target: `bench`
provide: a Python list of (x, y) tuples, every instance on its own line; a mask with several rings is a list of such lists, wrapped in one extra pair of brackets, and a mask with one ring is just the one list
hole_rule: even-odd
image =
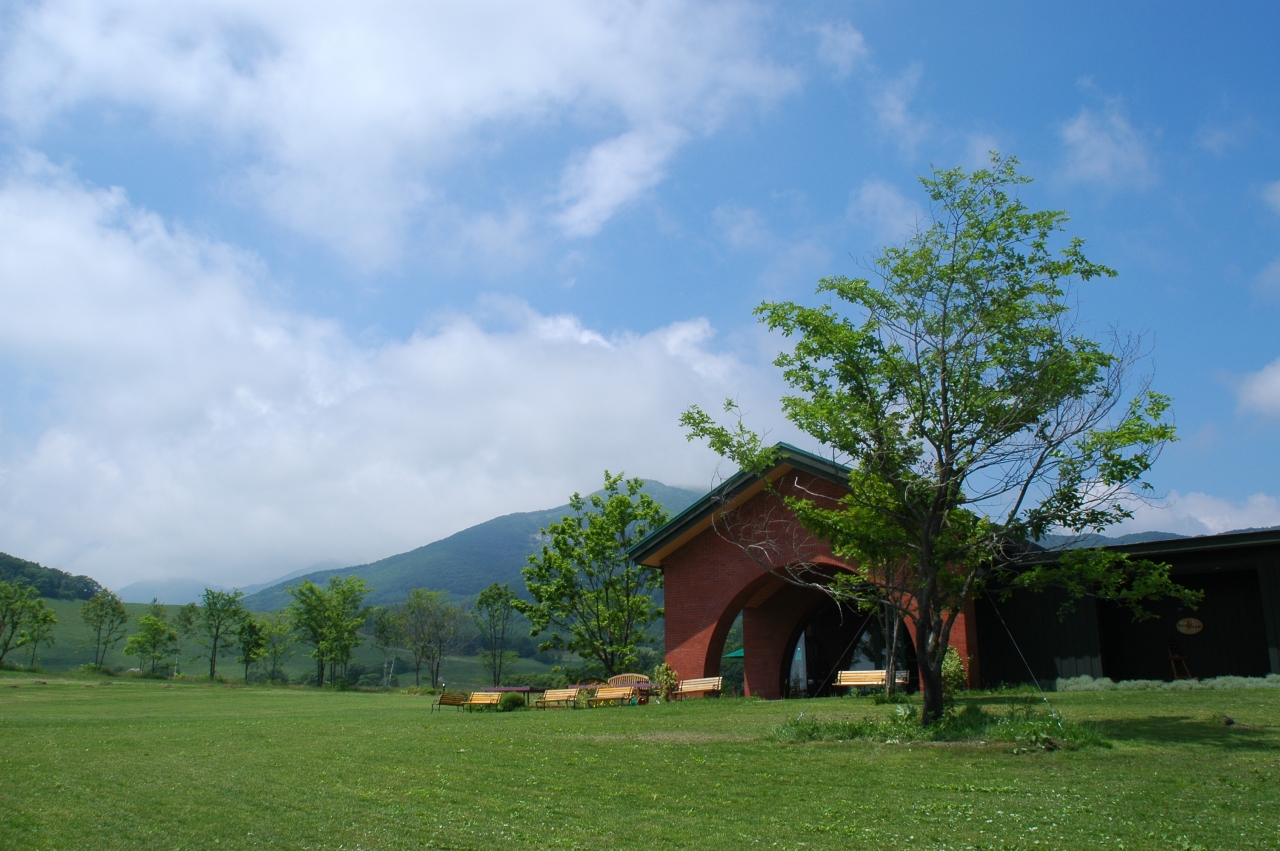
[(499, 705), (503, 694), (496, 692), (475, 692), (470, 695), (466, 704), (468, 711), (477, 708), (491, 707), (496, 709)]
[(681, 680), (676, 688), (671, 694), (671, 699), (676, 700), (695, 695), (706, 696), (720, 694), (723, 677), (706, 677), (701, 678)]
[(542, 709), (554, 707), (569, 708), (576, 708), (577, 699), (580, 689), (576, 688), (567, 688), (565, 689), (551, 689), (546, 691), (543, 696), (534, 703), (535, 708)]
[(602, 704), (616, 702), (620, 705), (627, 705), (633, 700), (638, 701), (638, 690), (633, 686), (620, 687), (605, 687), (598, 689), (595, 695), (588, 699), (588, 704), (593, 707)]
[[(880, 688), (885, 686), (887, 681), (887, 670), (879, 670), (851, 671), (839, 671), (833, 684), (834, 687), (850, 688)], [(909, 672), (904, 670), (897, 670), (894, 677), (896, 685), (905, 686), (909, 683)]]
[(437, 701), (431, 707), (432, 711), (438, 710), (443, 706), (452, 706), (460, 709), (466, 706), (469, 698), (469, 694), (456, 692), (444, 692), (439, 697)]
[(650, 678), (646, 675), (634, 673), (625, 673), (610, 677), (608, 680), (608, 686), (626, 686), (639, 684), (643, 683), (646, 684), (650, 683)]

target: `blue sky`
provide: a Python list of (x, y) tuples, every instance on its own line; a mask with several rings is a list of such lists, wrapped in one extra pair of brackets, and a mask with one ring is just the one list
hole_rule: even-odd
[(1156, 388), (1173, 396), (1182, 440), (1165, 453), (1151, 479), (1165, 497), (1128, 526), (1197, 533), (1280, 523), (1280, 107), (1279, 12), (1273, 4), (983, 4), (979, 12), (945, 3), (472, 3), (461, 9), (406, 4), (10, 3), (0, 22), (0, 549), (119, 584), (164, 575), (252, 583), (322, 560), (360, 562), (410, 548), (500, 513), (547, 507), (596, 486), (603, 467), (703, 487), (719, 470), (715, 456), (683, 439), (675, 419), (686, 406), (740, 397), (754, 426), (808, 446), (778, 415), (779, 378), (769, 362), (778, 347), (751, 319), (761, 299), (811, 299), (818, 277), (857, 273), (856, 261), (905, 236), (925, 205), (915, 177), (934, 167), (980, 166), (990, 148), (1016, 155), (1036, 181), (1022, 196), (1033, 207), (1067, 209), (1092, 258), (1118, 269), (1120, 278), (1080, 288), (1081, 315), (1099, 334), (1112, 325), (1147, 335)]

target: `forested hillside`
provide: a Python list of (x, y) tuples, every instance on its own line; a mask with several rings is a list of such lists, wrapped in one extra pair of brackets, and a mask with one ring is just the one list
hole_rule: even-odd
[[(492, 519), (420, 548), (368, 564), (316, 572), (283, 582), (247, 597), (244, 603), (254, 611), (274, 611), (289, 604), (285, 588), (306, 578), (321, 584), (334, 575), (356, 575), (365, 578), (373, 590), (368, 599), (371, 604), (385, 605), (401, 602), (411, 588), (422, 587), (446, 590), (459, 597), (471, 597), (493, 582), (508, 582), (518, 590), (524, 589), (520, 572), (529, 554), (537, 551), (539, 531), (569, 513), (568, 504), (541, 511), (512, 514)], [(644, 489), (673, 516), (702, 496), (701, 492), (668, 486), (649, 480)]]
[(35, 586), (41, 597), (66, 600), (88, 599), (102, 587), (98, 582), (86, 576), (77, 575), (12, 556), (5, 553), (0, 553), (0, 581), (14, 582), (18, 581)]

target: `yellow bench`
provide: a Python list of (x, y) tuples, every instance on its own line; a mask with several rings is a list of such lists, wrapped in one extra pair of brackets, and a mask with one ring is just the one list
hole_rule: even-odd
[(707, 677), (701, 678), (681, 680), (671, 695), (672, 699), (682, 699), (686, 697), (695, 695), (706, 696), (720, 693), (722, 686), (723, 677)]
[(500, 692), (476, 692), (471, 694), (466, 704), (469, 711), (475, 708), (493, 707), (494, 708), (498, 707), (502, 696)]
[(534, 704), (535, 708), (543, 709), (551, 707), (576, 708), (577, 699), (580, 689), (576, 688), (567, 688), (565, 689), (554, 689), (548, 690)]
[(596, 694), (587, 700), (590, 706), (594, 706), (609, 703), (616, 702), (620, 705), (627, 705), (633, 700), (638, 701), (638, 690), (634, 687), (605, 687), (597, 690)]
[(432, 711), (438, 710), (443, 706), (452, 706), (460, 709), (466, 706), (469, 698), (469, 694), (454, 692), (445, 692), (440, 695), (438, 699), (431, 707)]
[[(867, 687), (877, 688), (884, 687), (887, 681), (887, 670), (879, 670), (853, 671), (839, 671), (832, 686), (848, 688)], [(896, 685), (905, 686), (909, 683), (909, 672), (904, 670), (897, 670), (894, 677)]]

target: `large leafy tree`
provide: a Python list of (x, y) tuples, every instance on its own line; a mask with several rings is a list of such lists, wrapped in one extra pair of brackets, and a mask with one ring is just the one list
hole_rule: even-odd
[[(818, 287), (827, 304), (763, 303), (756, 311), (764, 323), (795, 342), (776, 360), (793, 392), (782, 400), (787, 417), (852, 467), (846, 497), (836, 504), (799, 494), (785, 499), (802, 523), (858, 568), (834, 587), (838, 594), (876, 606), (888, 599), (913, 629), (927, 724), (943, 713), (941, 670), (955, 620), (967, 601), (982, 589), (1063, 585), (1073, 598), (1089, 593), (1125, 601), (1141, 616), (1143, 602), (1169, 593), (1190, 601), (1196, 596), (1169, 581), (1168, 567), (1107, 554), (1076, 552), (1049, 566), (1020, 567), (1026, 544), (1053, 530), (1099, 530), (1130, 515), (1130, 498), (1149, 489), (1142, 479), (1175, 429), (1167, 418), (1169, 400), (1142, 385), (1131, 396), (1124, 393), (1139, 352), (1133, 340), (1118, 339), (1107, 347), (1084, 334), (1073, 314), (1073, 288), (1077, 282), (1114, 277), (1115, 271), (1086, 259), (1081, 239), (1060, 237), (1068, 217), (1061, 211), (1031, 211), (1018, 198), (1018, 188), (1031, 180), (1017, 172), (1017, 159), (993, 156), (989, 170), (940, 170), (921, 180), (932, 204), (929, 216), (904, 246), (884, 248), (870, 263), (868, 278), (825, 278)], [(699, 437), (747, 469), (762, 471), (773, 463), (773, 451), (741, 423), (722, 426), (694, 407), (681, 418), (691, 439)]]
[(494, 582), (479, 594), (473, 607), (473, 617), (480, 631), (485, 648), (481, 650), (480, 657), (482, 665), (490, 675), (494, 686), (500, 686), (505, 665), (508, 659), (510, 638), (509, 633), (512, 619), (515, 613), (515, 596), (509, 585)]
[(644, 482), (636, 477), (625, 481), (623, 474), (613, 475), (605, 470), (603, 491), (585, 499), (575, 492), (569, 503), (574, 513), (541, 531), (545, 542), (522, 572), (532, 601), (516, 600), (514, 606), (529, 618), (534, 636), (548, 630), (550, 635), (540, 649), (566, 649), (598, 664), (608, 677), (636, 664), (638, 645), (647, 637), (646, 628), (663, 614), (653, 595), (661, 586), (661, 574), (656, 569), (634, 563), (627, 555), (629, 548), (668, 520), (667, 511), (642, 490)]
[(466, 612), (462, 607), (449, 601), (447, 592), (416, 588), (411, 591), (404, 605), (404, 634), (407, 647), (414, 659), (416, 685), (421, 685), (420, 669), (426, 664), (433, 688), (438, 683), (445, 658), (459, 647), (466, 622)]
[(119, 597), (107, 589), (100, 589), (81, 607), (81, 616), (92, 632), (92, 640), (94, 656), (93, 665), (101, 667), (105, 662), (105, 657), (110, 648), (124, 637), (126, 624), (129, 619), (128, 613)]
[(270, 682), (275, 683), (281, 678), (283, 662), (294, 655), (294, 649), (297, 639), (293, 632), (293, 624), (288, 612), (272, 612), (262, 616), (259, 622), (263, 641), (262, 660)]
[(317, 670), (316, 685), (321, 686), (325, 681), (325, 669), (327, 664), (331, 679), (340, 675), (345, 676), (346, 667), (355, 649), (361, 642), (358, 630), (363, 626), (368, 610), (363, 604), (369, 590), (366, 582), (358, 576), (332, 576), (324, 588), (309, 580), (287, 589), (292, 599), (289, 609), (290, 619), (299, 636), (313, 647), (311, 655), (316, 660)]
[(149, 664), (151, 673), (155, 673), (158, 664), (163, 660), (179, 652), (178, 633), (166, 620), (154, 612), (142, 615), (138, 621), (138, 630), (128, 637), (124, 649), (125, 656), (138, 656), (141, 668)]
[(206, 588), (200, 602), (185, 605), (178, 611), (177, 626), (183, 634), (196, 636), (198, 642), (206, 649), (209, 660), (209, 677), (212, 682), (216, 677), (217, 662), (220, 655), (231, 651), (236, 645), (236, 635), (249, 614), (242, 603), (243, 591), (220, 591)]
[(58, 620), (53, 609), (47, 605), (43, 599), (34, 599), (19, 633), (17, 647), (30, 647), (31, 653), (29, 664), (33, 669), (36, 665), (39, 646), (52, 645), (57, 640), (53, 632)]
[(43, 601), (38, 598), (36, 587), (20, 582), (12, 583), (0, 580), (0, 663), (10, 651), (21, 643), (22, 631), (31, 621), (38, 605), (44, 607)]

